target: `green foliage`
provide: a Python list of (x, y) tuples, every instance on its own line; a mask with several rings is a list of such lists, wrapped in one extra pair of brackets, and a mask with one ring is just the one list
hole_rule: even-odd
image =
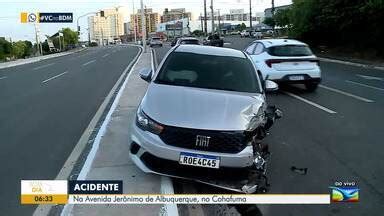
[[(356, 0), (352, 1), (346, 0), (294, 0), (291, 8), (287, 10), (277, 10), (273, 19), (277, 26), (288, 26), (290, 36), (304, 40), (313, 44), (319, 44), (331, 46), (353, 47), (355, 50), (364, 49), (365, 52), (368, 48), (377, 54), (384, 56), (384, 28), (382, 27), (384, 22), (384, 0)], [(270, 25), (271, 20), (266, 19), (264, 23)]]
[(269, 26), (274, 27), (276, 24), (274, 18), (270, 17), (268, 17), (264, 19), (263, 23)]
[(12, 47), (10, 42), (9, 42), (3, 38), (0, 38), (0, 60), (1, 60), (10, 55), (11, 51), (11, 47)]
[(14, 56), (16, 58), (20, 58), (24, 57), (24, 53), (27, 47), (27, 45), (23, 42), (25, 41), (17, 41), (12, 44), (12, 48), (11, 52), (12, 56)]
[(78, 35), (76, 31), (73, 31), (69, 28), (64, 28), (63, 30), (62, 28), (62, 32), (64, 36), (64, 47), (66, 47), (68, 45), (74, 45), (78, 43)]
[(275, 13), (273, 17), (274, 23), (276, 26), (283, 27), (290, 27), (291, 22), (290, 21), (290, 9), (285, 9), (283, 10), (279, 10)]

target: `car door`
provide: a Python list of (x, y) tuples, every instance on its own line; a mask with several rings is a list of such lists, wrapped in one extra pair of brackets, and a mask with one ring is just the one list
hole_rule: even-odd
[(252, 60), (256, 66), (258, 70), (258, 72), (259, 70), (265, 79), (266, 75), (266, 74), (262, 72), (265, 71), (263, 67), (266, 65), (264, 63), (265, 59), (265, 55), (264, 57), (265, 49), (265, 48), (263, 44), (259, 42), (255, 42), (255, 46), (253, 50), (252, 54), (249, 54)]

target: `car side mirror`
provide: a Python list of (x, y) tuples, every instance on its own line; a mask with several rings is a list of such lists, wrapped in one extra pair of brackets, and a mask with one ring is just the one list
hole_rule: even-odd
[(280, 88), (278, 88), (278, 84), (273, 81), (269, 80), (265, 80), (265, 91), (267, 92), (271, 92), (276, 91)]
[(150, 82), (152, 78), (152, 70), (149, 68), (142, 68), (144, 69), (140, 70), (139, 75), (141, 78), (147, 82)]

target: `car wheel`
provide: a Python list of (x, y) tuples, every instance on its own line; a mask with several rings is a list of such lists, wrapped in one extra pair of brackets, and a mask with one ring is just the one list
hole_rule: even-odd
[(320, 83), (316, 83), (308, 82), (310, 83), (306, 83), (304, 84), (307, 90), (307, 91), (312, 92), (316, 90), (319, 84)]

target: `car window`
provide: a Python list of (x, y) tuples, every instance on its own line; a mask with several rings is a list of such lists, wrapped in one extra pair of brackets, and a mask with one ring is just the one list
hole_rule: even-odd
[(258, 83), (256, 72), (251, 62), (247, 58), (243, 58), (226, 56), (202, 55), (201, 54), (178, 52), (174, 52), (169, 55), (155, 80), (155, 83), (182, 86), (233, 91), (259, 93), (260, 89)]
[(198, 45), (199, 43), (199, 41), (197, 40), (192, 40), (194, 39), (190, 40), (184, 40), (180, 41), (180, 44), (194, 44)]
[(260, 43), (257, 43), (255, 48), (254, 53), (256, 55), (261, 54), (264, 50), (264, 45)]
[(212, 38), (212, 36), (208, 36), (208, 40), (211, 40)]
[(309, 56), (313, 55), (312, 52), (308, 46), (304, 45), (285, 45), (283, 46), (277, 46), (269, 47), (268, 49), (268, 53), (273, 56)]
[(213, 38), (216, 40), (220, 39), (218, 35), (214, 35)]
[(254, 49), (256, 45), (256, 43), (253, 43), (247, 47), (245, 51), (247, 52), (245, 53), (252, 54), (253, 54)]

